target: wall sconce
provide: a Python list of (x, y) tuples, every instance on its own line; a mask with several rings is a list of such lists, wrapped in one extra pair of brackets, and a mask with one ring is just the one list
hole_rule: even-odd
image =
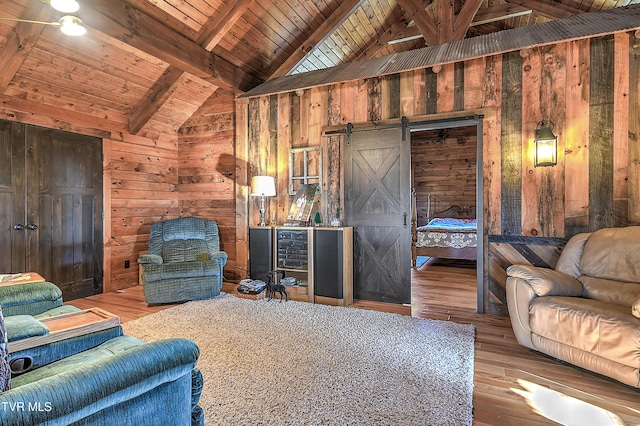
[(260, 217), (260, 221), (259, 226), (266, 226), (265, 219), (265, 197), (270, 197), (276, 195), (275, 184), (274, 178), (269, 176), (252, 176), (250, 195), (253, 196), (257, 196), (261, 197)]
[(555, 166), (557, 163), (557, 136), (553, 134), (554, 123), (549, 120), (542, 120), (537, 125), (535, 131), (536, 156), (534, 165), (535, 167), (546, 166)]
[(46, 25), (55, 27), (59, 28), (65, 34), (71, 36), (80, 36), (86, 34), (86, 29), (82, 21), (78, 18), (74, 16), (67, 15), (62, 17), (59, 21), (55, 22), (48, 22), (28, 20), (21, 19), (15, 18), (0, 18), (0, 20), (19, 22), (37, 24)]

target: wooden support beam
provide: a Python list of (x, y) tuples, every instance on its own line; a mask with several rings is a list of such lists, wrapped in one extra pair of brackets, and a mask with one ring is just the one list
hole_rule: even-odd
[(442, 44), (454, 41), (453, 36), (454, 9), (452, 0), (434, 0), (430, 6), (436, 8), (437, 21), (436, 25), (438, 32), (438, 44)]
[(460, 40), (464, 38), (466, 33), (484, 0), (466, 0), (463, 4), (462, 8), (460, 12), (455, 18), (453, 30), (453, 40)]
[(220, 41), (226, 34), (236, 23), (248, 8), (250, 7), (254, 0), (231, 0), (226, 6), (222, 13), (216, 16), (210, 18), (208, 23), (203, 27), (205, 28), (198, 38), (198, 43), (203, 46), (206, 50), (211, 51)]
[(312, 35), (305, 40), (275, 71), (270, 74), (270, 79), (286, 75), (299, 64), (302, 62), (312, 53), (316, 46), (320, 45), (338, 27), (361, 6), (364, 0), (345, 0), (331, 16), (319, 27), (314, 31)]
[(502, 20), (513, 18), (530, 14), (533, 13), (531, 9), (524, 6), (512, 4), (501, 4), (493, 6), (478, 11), (470, 25), (470, 26), (474, 26), (496, 22)]
[[(162, 76), (155, 84), (151, 94), (136, 109), (132, 114), (130, 120), (130, 133), (137, 134), (144, 126), (155, 114), (171, 97), (185, 73), (181, 68), (171, 65)], [(211, 51), (237, 21), (253, 2), (255, 0), (233, 0), (226, 7), (219, 16), (213, 17), (209, 19), (209, 25), (204, 26), (205, 30), (197, 37), (197, 43), (202, 46), (208, 51)], [(218, 25), (213, 23), (218, 21)]]
[(159, 80), (155, 83), (151, 94), (145, 98), (132, 114), (129, 120), (129, 132), (136, 135), (173, 94), (178, 88), (184, 72), (176, 67), (170, 66)]
[(427, 45), (432, 46), (439, 44), (438, 41), (438, 30), (432, 19), (427, 13), (419, 0), (397, 0), (398, 4), (401, 6), (409, 20), (413, 20), (425, 39)]
[(84, 0), (81, 17), (87, 27), (95, 29), (166, 62), (180, 69), (235, 93), (247, 91), (263, 82), (256, 77), (235, 66), (225, 59), (208, 51), (195, 42), (189, 39), (122, 0), (113, 0), (106, 2), (99, 0)]
[(377, 39), (372, 39), (370, 45), (358, 56), (353, 60), (356, 61), (373, 58), (381, 50), (387, 47), (390, 41), (401, 39), (406, 37), (406, 30), (410, 28), (412, 35), (420, 34), (419, 30), (415, 26), (409, 27), (407, 21), (403, 18), (402, 18), (393, 24)]
[(510, 3), (518, 4), (531, 9), (539, 14), (552, 19), (561, 19), (581, 14), (584, 12), (575, 8), (551, 1), (533, 0), (509, 0)]
[[(46, 26), (39, 24), (17, 22), (14, 30), (7, 39), (6, 43), (2, 46), (0, 60), (0, 93), (4, 92), (27, 57)], [(49, 22), (52, 15), (52, 8), (43, 4), (38, 2), (29, 2), (26, 9), (20, 19)]]

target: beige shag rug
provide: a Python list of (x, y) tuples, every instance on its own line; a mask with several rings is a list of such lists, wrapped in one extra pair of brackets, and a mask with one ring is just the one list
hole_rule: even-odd
[(200, 404), (204, 411), (206, 425), (471, 425), (474, 353), (474, 327), (451, 322), (423, 320), (400, 315), (349, 308), (324, 306), (301, 302), (254, 301), (223, 294), (213, 299), (190, 302), (123, 324), (125, 333), (149, 341), (171, 337), (185, 337), (198, 342), (201, 354), (197, 365), (203, 373), (205, 385)]

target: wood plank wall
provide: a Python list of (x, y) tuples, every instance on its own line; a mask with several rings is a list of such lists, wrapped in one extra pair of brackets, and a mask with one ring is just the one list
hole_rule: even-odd
[[(640, 150), (638, 142), (640, 127), (640, 87), (638, 41), (633, 33), (620, 33), (615, 35), (579, 40), (386, 76), (249, 100), (247, 163), (260, 165), (251, 171), (275, 175), (281, 188), (288, 176), (286, 159), (290, 146), (324, 146), (325, 163), (330, 165), (320, 205), (325, 217), (342, 217), (342, 188), (341, 137), (321, 138), (322, 127), (339, 124), (372, 122), (406, 116), (412, 119), (435, 119), (469, 113), (483, 112), (483, 160), (484, 212), (487, 246), (485, 264), (485, 312), (506, 314), (504, 290), (505, 269), (511, 261), (534, 263), (542, 258), (552, 267), (564, 241), (576, 233), (611, 226), (640, 225)], [(558, 141), (558, 166), (534, 168), (534, 129), (542, 119), (553, 120)], [(269, 207), (280, 224), (290, 200), (280, 191)], [(250, 222), (258, 219), (254, 202), (250, 210)], [(507, 252), (536, 254), (507, 256)]]
[[(235, 109), (233, 95), (216, 92), (191, 119), (178, 134), (169, 127), (154, 121), (138, 136), (122, 131), (107, 131), (89, 123), (75, 123), (56, 119), (39, 110), (25, 111), (0, 106), (0, 117), (11, 120), (103, 138), (104, 224), (104, 293), (138, 285), (138, 258), (140, 251), (147, 251), (151, 225), (154, 222), (186, 215), (197, 215), (219, 221), (223, 249), (229, 253), (229, 261), (225, 269), (225, 278), (234, 279), (240, 275), (236, 272), (235, 225)], [(125, 261), (129, 261), (129, 268), (125, 268)]]
[(475, 126), (472, 127), (461, 127), (443, 130), (435, 130), (415, 132), (411, 134), (412, 185), (415, 193), (417, 220), (416, 226), (426, 225), (431, 218), (445, 216), (475, 218), (476, 188), (477, 134)]
[(218, 223), (222, 250), (228, 254), (228, 261), (224, 269), (224, 280), (239, 280), (239, 275), (236, 270), (236, 215), (235, 200), (236, 196), (235, 115), (234, 95), (219, 88), (179, 130), (178, 163), (178, 183), (177, 188), (180, 214), (184, 216), (196, 216), (209, 220), (216, 220)]

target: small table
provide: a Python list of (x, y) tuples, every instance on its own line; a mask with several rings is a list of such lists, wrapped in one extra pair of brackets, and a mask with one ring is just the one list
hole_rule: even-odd
[(59, 341), (91, 333), (108, 329), (120, 325), (120, 318), (112, 313), (98, 308), (87, 309), (45, 318), (40, 320), (49, 330), (49, 334), (36, 336), (8, 343), (8, 352), (12, 353), (42, 345)]
[(46, 280), (42, 276), (35, 272), (26, 272), (28, 273), (12, 274), (0, 274), (0, 281), (4, 277), (16, 276), (4, 282), (0, 282), (0, 286), (4, 286), (20, 284), (35, 282), (43, 282)]

